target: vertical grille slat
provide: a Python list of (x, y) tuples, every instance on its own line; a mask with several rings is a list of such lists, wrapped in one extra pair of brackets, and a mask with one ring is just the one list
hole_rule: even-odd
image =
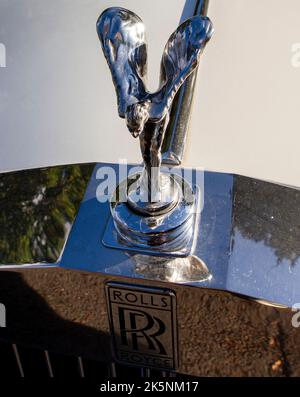
[(78, 357), (78, 362), (79, 374), (81, 378), (84, 378), (85, 377), (84, 373), (83, 362), (81, 357), (79, 355)]
[(20, 375), (22, 377), (24, 377), (24, 372), (20, 357), (17, 346), (16, 344), (12, 344), (13, 351), (16, 359), (17, 365), (19, 369)]
[(110, 365), (110, 369), (109, 373), (110, 371), (110, 376), (114, 378), (118, 377), (117, 376), (116, 365), (113, 361)]
[(45, 357), (48, 370), (49, 376), (49, 377), (53, 378), (54, 376), (52, 367), (50, 358), (49, 353), (46, 349), (44, 352), (45, 353)]
[(85, 376), (84, 368), (83, 363), (83, 361), (81, 357), (79, 355), (78, 357), (78, 364), (80, 377), (84, 378)]
[(20, 376), (20, 373), (14, 352), (11, 344), (6, 342), (0, 341), (0, 369), (1, 377), (16, 376)]

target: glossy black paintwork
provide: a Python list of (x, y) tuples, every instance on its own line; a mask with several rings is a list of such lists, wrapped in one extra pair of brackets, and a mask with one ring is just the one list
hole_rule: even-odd
[(93, 168), (89, 163), (80, 165), (70, 165), (20, 171), (0, 174), (0, 265), (14, 264), (55, 263), (59, 258), (81, 202)]

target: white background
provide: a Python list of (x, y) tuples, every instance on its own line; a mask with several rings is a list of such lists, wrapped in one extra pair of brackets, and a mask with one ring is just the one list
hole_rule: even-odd
[[(7, 53), (7, 68), (0, 68), (0, 171), (64, 163), (95, 161), (117, 162), (124, 157), (130, 162), (140, 162), (139, 145), (127, 132), (124, 121), (118, 118), (113, 84), (98, 41), (95, 26), (99, 13), (109, 6), (122, 5), (142, 16), (147, 28), (149, 46), (149, 87), (155, 90), (158, 80), (160, 60), (165, 41), (178, 24), (185, 0), (156, 0), (148, 1), (126, 0), (0, 0), (0, 42), (5, 44)], [(233, 172), (300, 186), (300, 133), (299, 129), (300, 81), (300, 69), (292, 66), (292, 45), (300, 41), (300, 0), (210, 0), (209, 15), (215, 26), (215, 34), (205, 51), (201, 62), (185, 164), (220, 171)]]

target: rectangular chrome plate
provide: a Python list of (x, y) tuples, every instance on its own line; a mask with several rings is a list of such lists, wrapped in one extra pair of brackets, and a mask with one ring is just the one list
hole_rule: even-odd
[(114, 354), (117, 361), (122, 363), (164, 370), (174, 370), (178, 367), (177, 338), (176, 303), (176, 297), (174, 292), (168, 289), (150, 288), (139, 285), (126, 284), (122, 283), (108, 282), (106, 285), (106, 292), (111, 334), (112, 336)]

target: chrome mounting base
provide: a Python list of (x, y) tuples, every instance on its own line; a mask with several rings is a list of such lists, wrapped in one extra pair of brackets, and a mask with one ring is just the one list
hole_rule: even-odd
[(161, 186), (172, 186), (172, 189), (162, 190), (162, 196), (160, 201), (151, 206), (144, 198), (144, 193), (139, 191), (139, 183), (142, 178), (142, 174), (138, 173), (127, 178), (120, 183), (112, 197), (110, 204), (111, 215), (103, 237), (103, 244), (108, 247), (139, 252), (143, 253), (160, 255), (165, 254), (179, 257), (191, 255), (193, 251), (193, 244), (197, 234), (197, 230), (199, 211), (199, 189), (190, 185), (185, 179), (178, 175), (170, 173), (161, 173)]

